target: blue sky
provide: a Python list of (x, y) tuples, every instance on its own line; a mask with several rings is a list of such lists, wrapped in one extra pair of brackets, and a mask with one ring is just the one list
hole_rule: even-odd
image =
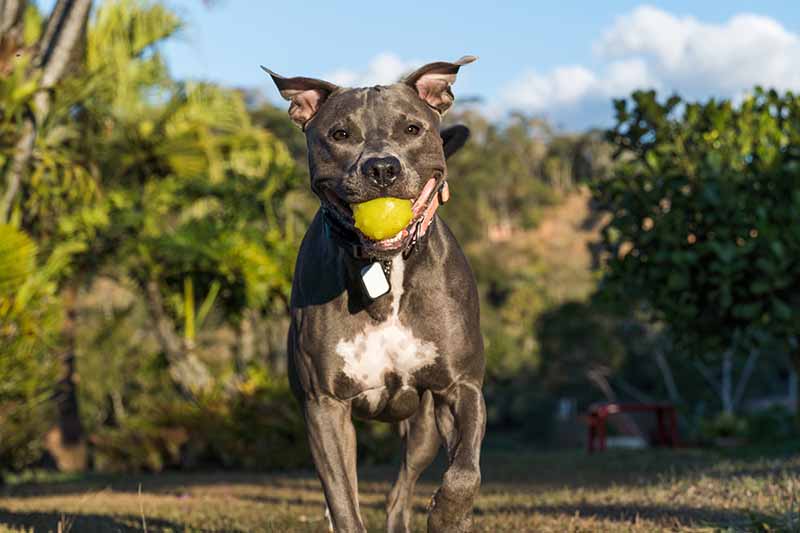
[(344, 84), (368, 84), (388, 81), (413, 66), (433, 60), (453, 60), (467, 53), (479, 56), (479, 61), (463, 68), (453, 92), (458, 96), (480, 96), (486, 112), (499, 115), (514, 108), (546, 117), (567, 130), (611, 122), (610, 99), (640, 87), (654, 87), (666, 92), (677, 90), (696, 99), (712, 96), (738, 97), (757, 83), (800, 90), (800, 2), (786, 0), (751, 2), (728, 0), (649, 2), (617, 1), (499, 2), (495, 8), (488, 2), (374, 2), (246, 2), (242, 0), (216, 0), (209, 6), (198, 0), (167, 0), (186, 20), (186, 28), (163, 49), (173, 72), (179, 78), (206, 79), (230, 85), (260, 88), (273, 101), (277, 93), (257, 65), (263, 64), (282, 74), (321, 77)]

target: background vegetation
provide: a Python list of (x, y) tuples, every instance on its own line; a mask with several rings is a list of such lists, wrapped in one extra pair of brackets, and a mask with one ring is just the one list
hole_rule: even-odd
[[(0, 471), (7, 474), (31, 466), (55, 466), (62, 470), (151, 471), (205, 467), (290, 468), (309, 463), (302, 421), (287, 387), (284, 340), (291, 275), (298, 244), (318, 203), (308, 190), (303, 137), (284, 113), (255, 92), (173, 79), (160, 54), (160, 46), (182, 27), (179, 18), (161, 3), (132, 0), (105, 1), (89, 16), (90, 1), (58, 2), (48, 15), (26, 1), (7, 2), (13, 17), (0, 26)], [(539, 445), (579, 445), (583, 427), (574, 418), (592, 402), (605, 400), (670, 401), (679, 406), (684, 439), (706, 443), (720, 437), (761, 440), (791, 437), (795, 431), (787, 405), (800, 363), (797, 349), (800, 216), (800, 98), (759, 89), (736, 106), (728, 101), (689, 102), (642, 92), (616, 104), (617, 124), (610, 132), (560, 133), (538, 118), (520, 115), (493, 122), (467, 104), (446, 120), (469, 125), (473, 138), (450, 162), (452, 201), (440, 211), (467, 251), (479, 282), (488, 362), (486, 389), (490, 431)], [(381, 462), (394, 453), (392, 427), (375, 423), (361, 427), (359, 453), (364, 461)], [(635, 420), (616, 429), (649, 438), (647, 421)]]

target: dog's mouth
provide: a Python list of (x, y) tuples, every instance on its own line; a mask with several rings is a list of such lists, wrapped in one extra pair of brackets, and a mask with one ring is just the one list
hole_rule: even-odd
[(387, 252), (394, 252), (405, 248), (415, 235), (417, 227), (424, 217), (426, 209), (437, 193), (442, 181), (443, 173), (437, 170), (427, 182), (412, 204), (412, 217), (409, 223), (394, 235), (386, 239), (376, 240), (366, 235), (356, 227), (353, 211), (350, 205), (329, 188), (323, 189), (323, 202), (329, 213), (333, 215), (337, 223), (357, 236), (366, 251)]

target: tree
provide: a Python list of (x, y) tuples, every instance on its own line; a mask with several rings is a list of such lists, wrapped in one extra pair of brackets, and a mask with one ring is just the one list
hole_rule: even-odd
[(133, 279), (147, 303), (158, 339), (169, 364), (169, 371), (185, 395), (194, 396), (209, 390), (217, 381), (197, 353), (199, 332), (214, 307), (232, 324), (240, 323), (249, 310), (272, 312), (277, 308), (283, 313), (288, 299), (291, 267), (299, 236), (284, 232), (289, 214), (282, 200), (295, 183), (294, 163), (285, 145), (270, 132), (253, 124), (240, 92), (206, 84), (183, 84), (170, 79), (156, 46), (180, 27), (178, 18), (158, 3), (144, 8), (133, 2), (107, 3), (99, 10), (89, 34), (87, 55), (88, 83), (94, 82), (94, 89), (81, 106), (88, 147), (95, 147), (92, 157), (102, 178), (109, 223), (94, 241), (92, 254), (121, 278)]
[[(94, 182), (91, 173), (70, 150), (75, 131), (64, 118), (69, 108), (54, 106), (54, 97), (65, 80), (78, 70), (72, 67), (81, 65), (80, 55), (85, 46), (86, 26), (92, 2), (88, 0), (58, 0), (46, 22), (42, 24), (37, 8), (21, 0), (9, 0), (2, 3), (3, 21), (0, 27), (0, 71), (11, 73), (1, 84), (3, 96), (0, 106), (0, 133), (11, 148), (0, 154), (0, 173), (3, 177), (4, 188), (0, 197), (0, 223), (10, 221), (27, 229), (34, 227), (30, 219), (65, 210), (74, 213), (92, 202)], [(61, 349), (57, 355), (61, 365), (61, 376), (55, 393), (61, 442), (71, 469), (82, 469), (86, 463), (85, 442), (79, 416), (74, 384), (74, 331), (73, 326), (75, 286), (68, 285), (62, 292), (65, 316), (61, 330)], [(52, 252), (65, 245), (74, 252), (81, 246), (76, 235), (64, 239), (51, 241), (43, 252)], [(58, 218), (51, 218), (52, 225), (43, 231), (46, 235), (55, 226)], [(61, 187), (49, 188), (53, 181), (61, 181)], [(43, 235), (32, 235), (38, 242)], [(62, 224), (59, 233), (66, 234)], [(30, 195), (31, 190), (43, 193)]]
[[(675, 346), (685, 352), (721, 360), (722, 374), (718, 381), (699, 358), (696, 364), (718, 390), (724, 411), (733, 411), (742, 398), (749, 377), (767, 338), (782, 339), (788, 353), (790, 340), (796, 336), (800, 307), (796, 306), (800, 285), (800, 228), (796, 222), (800, 209), (800, 98), (757, 89), (737, 106), (728, 101), (685, 102), (676, 96), (659, 103), (654, 92), (634, 92), (631, 101), (616, 100), (617, 125), (607, 133), (609, 141), (616, 147), (617, 167), (611, 178), (594, 183), (594, 196), (601, 209), (612, 216), (603, 231), (603, 243), (607, 258), (602, 290), (615, 298), (644, 307), (654, 319), (666, 323)], [(732, 378), (736, 360), (743, 361), (742, 375), (737, 386)]]
[[(59, 448), (53, 455), (66, 458), (70, 469), (81, 469), (86, 463), (86, 449), (76, 390), (76, 304), (80, 292), (100, 273), (111, 272), (122, 280), (135, 279), (145, 298), (175, 382), (188, 396), (215, 385), (217, 381), (196, 354), (197, 333), (213, 308), (219, 308), (229, 322), (238, 323), (247, 309), (270, 312), (284, 309), (288, 295), (291, 263), (299, 237), (282, 231), (289, 213), (281, 200), (295, 180), (291, 156), (285, 146), (269, 132), (252, 124), (240, 92), (205, 84), (181, 84), (171, 79), (157, 47), (181, 26), (178, 17), (162, 5), (122, 0), (101, 5), (85, 32), (88, 2), (58, 2), (44, 28), (34, 6), (23, 6), (0, 41), (16, 47), (1, 67), (12, 74), (0, 80), (0, 136), (15, 148), (0, 152), (0, 167), (6, 178), (0, 208), (35, 240), (44, 256), (69, 249), (69, 261), (54, 280), (64, 310), (53, 352), (62, 368), (55, 396), (60, 430)], [(78, 34), (75, 17), (83, 13)]]
[(23, 179), (29, 169), (39, 126), (47, 120), (50, 109), (50, 92), (68, 73), (68, 68), (74, 61), (82, 47), (89, 13), (92, 4), (91, 0), (57, 0), (39, 39), (35, 8), (23, 0), (6, 0), (2, 5), (4, 18), (0, 25), (0, 42), (6, 50), (5, 59), (6, 65), (0, 65), (0, 70), (8, 70), (8, 62), (16, 62), (16, 57), (23, 57), (12, 69), (25, 70), (28, 80), (27, 93), (31, 87), (33, 99), (18, 121), (20, 128), (13, 156), (3, 173), (5, 177), (5, 189), (0, 200), (0, 222), (6, 222), (17, 198)]

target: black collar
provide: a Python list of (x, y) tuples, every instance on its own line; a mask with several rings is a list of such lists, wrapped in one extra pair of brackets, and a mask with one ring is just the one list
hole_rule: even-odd
[(354, 230), (344, 225), (336, 216), (332, 214), (330, 208), (323, 204), (322, 209), (325, 236), (331, 239), (341, 248), (351, 256), (356, 259), (369, 259), (365, 254), (363, 245), (359, 236)]

